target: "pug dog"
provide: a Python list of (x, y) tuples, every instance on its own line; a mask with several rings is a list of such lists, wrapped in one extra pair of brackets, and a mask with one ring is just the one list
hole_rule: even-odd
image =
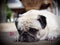
[(18, 18), (17, 23), (18, 21), (17, 25), (17, 29), (19, 33), (19, 36), (18, 41), (25, 42), (33, 42), (47, 39), (50, 40), (52, 40), (58, 37), (59, 35), (60, 37), (60, 23), (59, 19), (60, 21), (60, 16), (57, 16), (50, 12), (46, 10), (30, 10), (26, 12), (27, 13), (22, 14), (22, 16)]

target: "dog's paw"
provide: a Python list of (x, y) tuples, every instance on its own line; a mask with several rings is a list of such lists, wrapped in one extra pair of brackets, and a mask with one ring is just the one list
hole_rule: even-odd
[(47, 35), (49, 36), (48, 37), (47, 36), (48, 40), (53, 40), (57, 38), (57, 34), (52, 33), (54, 34), (51, 33)]

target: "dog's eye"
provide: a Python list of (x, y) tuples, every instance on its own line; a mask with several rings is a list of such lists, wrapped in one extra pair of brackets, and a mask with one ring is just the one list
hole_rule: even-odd
[(29, 31), (31, 34), (36, 34), (38, 30), (34, 28), (30, 28)]

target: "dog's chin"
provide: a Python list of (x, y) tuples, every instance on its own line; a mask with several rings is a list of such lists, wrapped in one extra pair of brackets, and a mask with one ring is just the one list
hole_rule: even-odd
[(40, 39), (35, 39), (35, 40), (31, 38), (32, 39), (27, 40), (26, 38), (25, 40), (19, 39), (19, 42), (38, 42), (39, 40)]
[(18, 41), (21, 42), (38, 42), (40, 40), (38, 38), (30, 36), (31, 35), (23, 35), (19, 37)]
[(32, 40), (28, 40), (24, 39), (26, 40), (19, 40), (19, 42), (38, 42), (39, 40), (40, 39)]

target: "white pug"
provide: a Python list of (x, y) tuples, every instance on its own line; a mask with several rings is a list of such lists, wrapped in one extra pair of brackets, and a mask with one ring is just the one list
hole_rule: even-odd
[(19, 37), (19, 41), (25, 42), (29, 42), (41, 40), (50, 39), (48, 40), (53, 40), (53, 39), (58, 37), (59, 35), (60, 37), (60, 23), (59, 19), (60, 21), (60, 16), (57, 16), (52, 13), (45, 10), (39, 10), (41, 11), (37, 10), (31, 10), (23, 14), (22, 15), (19, 19), (18, 17), (18, 21), (17, 28), (20, 36)]

